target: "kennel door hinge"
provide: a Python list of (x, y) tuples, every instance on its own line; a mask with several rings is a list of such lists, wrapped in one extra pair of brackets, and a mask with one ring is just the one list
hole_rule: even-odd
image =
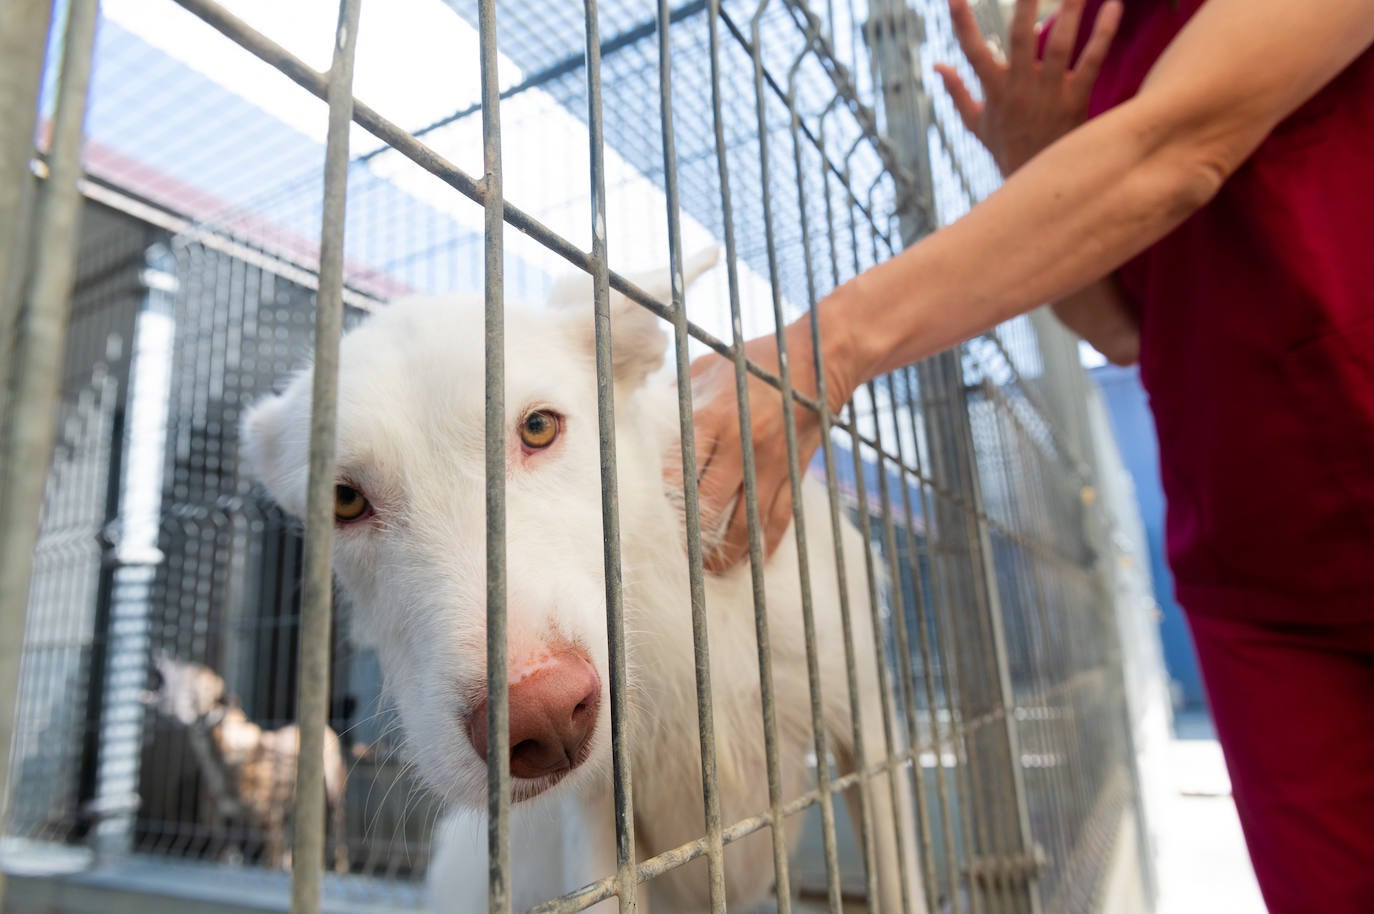
[(1038, 879), (1048, 864), (1047, 855), (1037, 842), (1029, 852), (1015, 854), (989, 855), (971, 858), (964, 868), (965, 875), (972, 883), (982, 886), (1026, 885)]

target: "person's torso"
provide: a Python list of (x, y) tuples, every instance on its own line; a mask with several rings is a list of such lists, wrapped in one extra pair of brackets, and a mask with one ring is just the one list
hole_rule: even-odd
[[(1141, 374), (1155, 414), (1168, 509), (1167, 546), (1180, 591), (1235, 588), (1298, 597), (1352, 595), (1368, 612), (1374, 603), (1374, 241), (1368, 237), (1374, 217), (1374, 51), (1368, 51), (1279, 125), (1206, 207), (1117, 272), (1118, 282), (1142, 321)], [(1099, 114), (1134, 95), (1155, 61), (1203, 1), (1183, 0), (1176, 11), (1167, 0), (1126, 0), (1121, 28), (1094, 90), (1090, 114)], [(1083, 19), (1089, 24), (1101, 2), (1089, 0)]]

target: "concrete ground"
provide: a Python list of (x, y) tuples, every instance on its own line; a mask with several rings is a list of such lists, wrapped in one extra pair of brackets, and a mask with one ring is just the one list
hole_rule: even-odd
[(1164, 783), (1169, 788), (1157, 806), (1159, 901), (1156, 914), (1266, 914), (1247, 854), (1221, 752), (1206, 715), (1181, 715), (1176, 718), (1176, 737), (1168, 748)]

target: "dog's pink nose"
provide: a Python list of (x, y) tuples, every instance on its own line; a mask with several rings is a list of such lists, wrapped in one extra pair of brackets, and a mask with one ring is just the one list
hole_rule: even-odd
[[(600, 696), (600, 680), (593, 665), (579, 651), (568, 650), (552, 655), (509, 687), (510, 769), (514, 777), (530, 779), (570, 770), (584, 761), (589, 749), (589, 738), (596, 722)], [(468, 724), (469, 738), (478, 755), (485, 760), (488, 747), (487, 702), (484, 698), (474, 708)]]

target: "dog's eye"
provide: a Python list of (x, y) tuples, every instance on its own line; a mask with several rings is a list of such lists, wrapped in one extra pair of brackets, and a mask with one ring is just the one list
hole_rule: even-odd
[(368, 512), (370, 505), (365, 496), (357, 489), (349, 485), (339, 484), (336, 488), (335, 517), (340, 523), (347, 523), (355, 521), (361, 518)]
[(520, 429), (520, 437), (525, 446), (532, 449), (542, 449), (551, 445), (559, 434), (560, 426), (558, 414), (545, 410), (536, 410), (527, 414), (522, 422)]

